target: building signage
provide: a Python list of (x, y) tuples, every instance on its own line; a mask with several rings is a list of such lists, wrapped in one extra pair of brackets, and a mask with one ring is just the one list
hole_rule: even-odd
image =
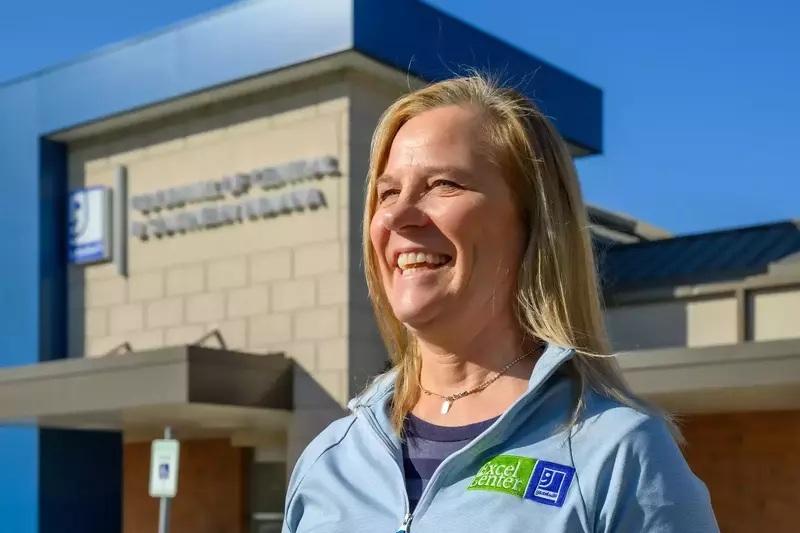
[[(340, 176), (339, 162), (334, 156), (294, 161), (283, 165), (261, 168), (248, 173), (239, 173), (214, 180), (208, 180), (134, 196), (128, 204), (128, 174), (126, 166), (118, 166), (116, 174), (114, 195), (109, 187), (97, 186), (72, 191), (69, 195), (68, 246), (69, 262), (78, 265), (111, 260), (113, 254), (119, 275), (127, 276), (127, 244), (129, 234), (143, 241), (153, 237), (157, 238), (246, 221), (278, 216), (326, 206), (325, 194), (312, 184), (327, 176)], [(129, 209), (138, 212), (143, 219), (128, 223)], [(259, 190), (274, 194), (250, 195), (251, 191)]]
[(177, 493), (178, 477), (179, 455), (179, 441), (172, 439), (160, 439), (152, 441), (151, 450), (150, 481), (149, 486), (149, 493), (152, 497), (161, 498), (174, 498)]
[(97, 186), (72, 191), (69, 195), (68, 202), (68, 248), (69, 262), (75, 264), (87, 264), (110, 260), (111, 254), (111, 191), (107, 187)]
[[(295, 161), (281, 166), (261, 168), (248, 173), (241, 173), (214, 180), (203, 181), (135, 196), (131, 199), (131, 207), (145, 217), (144, 221), (131, 222), (131, 235), (143, 240), (153, 237), (161, 237), (250, 220), (277, 216), (307, 209), (315, 209), (325, 205), (325, 197), (320, 189), (312, 187), (301, 187), (270, 196), (248, 197), (251, 190), (277, 191), (289, 185), (303, 185), (325, 177), (339, 175), (338, 160), (332, 156), (313, 159)], [(227, 198), (234, 200), (200, 207), (196, 205), (208, 202), (221, 202)]]

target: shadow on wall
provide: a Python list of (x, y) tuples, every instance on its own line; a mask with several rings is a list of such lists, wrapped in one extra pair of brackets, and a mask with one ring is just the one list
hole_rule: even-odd
[(348, 415), (349, 411), (328, 393), (315, 378), (296, 363), (293, 367), (294, 374), (293, 397), (293, 406), (294, 410), (291, 430), (289, 435), (287, 464), (290, 471), (306, 446), (323, 430), (334, 421)]
[[(86, 339), (87, 315), (86, 274), (86, 267), (67, 264), (67, 358), (82, 358), (87, 354)], [(68, 191), (82, 188), (86, 186), (86, 181), (82, 163), (79, 172), (75, 171), (76, 165), (71, 162), (68, 178)]]
[(614, 351), (620, 351), (687, 346), (689, 339), (689, 318), (686, 304), (682, 302), (668, 302), (610, 308), (605, 311), (606, 326)]

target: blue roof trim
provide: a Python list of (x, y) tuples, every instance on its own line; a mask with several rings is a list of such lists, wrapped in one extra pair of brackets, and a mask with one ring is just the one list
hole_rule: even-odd
[(800, 222), (786, 221), (776, 223), (697, 234), (631, 244), (611, 244), (605, 252), (600, 254), (600, 263), (605, 289), (611, 293), (641, 289), (724, 281), (768, 273), (770, 265), (800, 253)]
[(155, 35), (115, 47), (62, 67), (51, 69), (29, 79), (35, 83), (39, 107), (39, 132), (46, 134), (73, 127), (139, 108), (159, 103), (329, 55), (352, 48), (353, 21), (351, 0), (262, 0), (241, 5)]
[(505, 76), (525, 90), (554, 121), (562, 136), (593, 153), (602, 152), (602, 91), (566, 73), (417, 0), (258, 0), (239, 4), (175, 27), (91, 54), (82, 59), (1, 85), (0, 94), (20, 85), (33, 87), (37, 101), (37, 130), (44, 135), (166, 101), (347, 50), (353, 49), (395, 68), (432, 81), (463, 71), (465, 65)]
[(467, 67), (502, 77), (500, 81), (513, 83), (537, 103), (543, 112), (550, 117), (561, 134), (571, 142), (595, 153), (602, 152), (602, 94), (601, 90), (498, 39), (417, 0), (354, 0), (355, 31), (354, 44), (357, 50), (402, 71), (408, 71), (424, 79), (431, 81), (452, 77), (454, 73), (463, 74)]

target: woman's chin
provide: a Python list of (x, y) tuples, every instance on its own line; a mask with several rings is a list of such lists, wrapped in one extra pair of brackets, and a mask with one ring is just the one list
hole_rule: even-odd
[(408, 305), (393, 306), (394, 313), (397, 319), (404, 323), (409, 328), (417, 331), (423, 329), (428, 325), (435, 321), (436, 317), (440, 314), (438, 311), (439, 306), (433, 301), (426, 305), (416, 305), (412, 306)]

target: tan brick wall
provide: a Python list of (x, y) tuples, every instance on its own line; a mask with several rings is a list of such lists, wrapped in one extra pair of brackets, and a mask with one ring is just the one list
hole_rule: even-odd
[(722, 533), (742, 533), (756, 531), (787, 533), (800, 530), (797, 512), (800, 504), (800, 411), (691, 416), (683, 419), (683, 430), (688, 442), (684, 452), (692, 469), (709, 487), (714, 508)]
[[(130, 199), (135, 195), (301, 159), (331, 155), (339, 158), (343, 175), (314, 182), (325, 193), (327, 206), (321, 209), (147, 241), (129, 237), (129, 278), (120, 278), (109, 263), (71, 271), (70, 356), (100, 357), (127, 341), (136, 350), (196, 341), (214, 329), (219, 329), (228, 348), (259, 353), (283, 350), (320, 381), (333, 401), (342, 405), (348, 398), (348, 365), (339, 348), (348, 342), (344, 325), (349, 303), (346, 273), (347, 233), (340, 221), (348, 206), (349, 157), (346, 133), (349, 127), (349, 88), (344, 72), (284, 87), (224, 104), (216, 104), (165, 121), (94, 140), (78, 142), (70, 147), (70, 187), (114, 184), (115, 164), (127, 165)], [(144, 220), (140, 213), (130, 210), (130, 221)], [(252, 190), (250, 197), (275, 194)], [(326, 346), (338, 346), (328, 358)], [(324, 404), (322, 396), (311, 395)]]
[(751, 337), (753, 341), (765, 341), (796, 338), (800, 337), (800, 329), (798, 325), (797, 314), (786, 311), (800, 308), (800, 288), (794, 287), (783, 289), (751, 292), (748, 297)]
[[(130, 196), (296, 160), (330, 155), (338, 157), (343, 176), (327, 178), (316, 183), (326, 196), (326, 206), (318, 210), (142, 242), (129, 236), (129, 278), (118, 277), (112, 264), (70, 270), (70, 357), (100, 357), (128, 342), (134, 351), (193, 342), (218, 328), (228, 348), (257, 353), (282, 351), (299, 363), (295, 386), (295, 415), (289, 443), (289, 466), (310, 439), (333, 419), (342, 415), (344, 403), (384, 366), (385, 355), (369, 305), (361, 265), (361, 218), (370, 139), (381, 112), (404, 90), (361, 74), (343, 71), (224, 103), (217, 103), (157, 122), (70, 145), (69, 186), (114, 185), (115, 165), (124, 163), (128, 170)], [(133, 209), (129, 216), (131, 222), (144, 219)], [(216, 347), (213, 337), (206, 344)]]
[[(179, 474), (178, 494), (172, 503), (170, 533), (245, 533), (248, 516), (247, 494), (249, 458), (248, 449), (231, 447), (227, 440), (199, 440), (182, 443)], [(134, 443), (124, 445), (123, 533), (155, 533), (158, 528), (158, 501), (148, 495), (150, 451), (149, 443)]]
[[(142, 242), (129, 235), (129, 278), (119, 277), (111, 263), (70, 270), (70, 357), (100, 357), (128, 342), (135, 351), (194, 342), (217, 328), (229, 349), (258, 353), (281, 351), (296, 361), (295, 414), (289, 434), (287, 457), (289, 469), (306, 444), (328, 423), (343, 414), (343, 406), (351, 396), (349, 323), (350, 305), (350, 225), (353, 219), (360, 229), (361, 200), (356, 203), (358, 216), (350, 217), (350, 191), (361, 189), (362, 176), (351, 189), (350, 148), (352, 81), (344, 71), (219, 104), (151, 124), (70, 145), (69, 186), (114, 185), (115, 164), (127, 165), (130, 197), (144, 193), (306, 158), (337, 156), (342, 175), (314, 182), (325, 193), (326, 205), (321, 209)], [(130, 210), (130, 222), (144, 220), (140, 213)], [(381, 350), (362, 357), (383, 361)], [(250, 197), (277, 194), (253, 190)], [(212, 337), (205, 345), (219, 346)]]

